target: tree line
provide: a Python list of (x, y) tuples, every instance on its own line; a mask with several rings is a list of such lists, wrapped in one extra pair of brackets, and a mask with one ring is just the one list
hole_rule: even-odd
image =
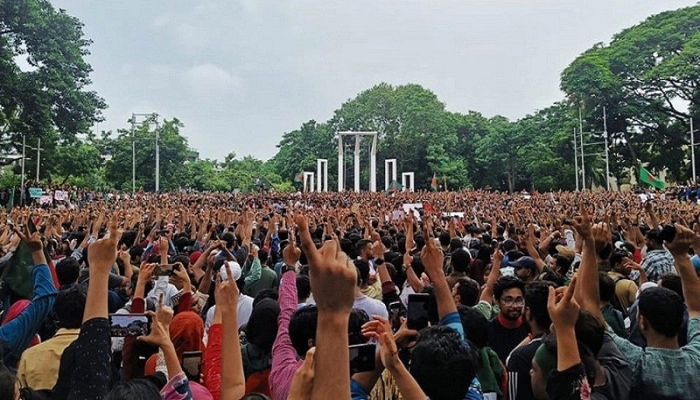
[[(449, 111), (433, 91), (415, 84), (398, 85), (378, 84), (342, 104), (326, 122), (311, 120), (282, 135), (277, 154), (267, 161), (230, 154), (223, 160), (191, 160), (187, 140), (182, 134), (185, 125), (176, 118), (166, 119), (155, 129), (151, 120), (113, 132), (91, 133), (91, 127), (101, 120), (105, 101), (89, 89), (91, 67), (85, 60), (91, 42), (83, 36), (81, 21), (43, 0), (8, 0), (0, 3), (0, 149), (5, 153), (21, 153), (22, 140), (34, 147), (41, 138), (42, 156), (40, 179), (54, 183), (67, 183), (93, 188), (130, 190), (132, 185), (132, 141), (136, 141), (136, 187), (151, 190), (155, 188), (155, 134), (159, 130), (161, 190), (190, 189), (215, 191), (274, 189), (287, 191), (301, 186), (295, 179), (301, 171), (316, 171), (316, 158), (329, 159), (329, 185), (333, 190), (337, 177), (338, 131), (378, 131), (377, 166), (378, 189), (384, 186), (384, 159), (397, 158), (398, 172), (415, 172), (416, 189), (428, 189), (435, 177), (441, 189), (490, 188), (501, 190), (575, 190), (574, 130), (579, 128), (579, 112), (586, 142), (602, 141), (604, 132), (603, 107), (606, 111), (611, 174), (620, 183), (629, 183), (630, 169), (643, 165), (651, 171), (666, 170), (668, 181), (684, 182), (691, 177), (689, 124), (692, 117), (700, 129), (700, 5), (658, 14), (615, 35), (609, 44), (597, 43), (574, 60), (561, 74), (560, 87), (566, 96), (552, 105), (517, 120), (470, 111), (463, 113)], [(605, 184), (605, 165), (602, 155), (585, 158), (586, 187)], [(352, 187), (354, 141), (344, 143), (346, 188)], [(369, 138), (362, 146), (361, 182), (366, 190), (369, 177)], [(15, 179), (19, 166), (15, 164), (0, 173), (0, 185), (7, 185)], [(16, 57), (24, 57), (31, 68), (22, 70), (16, 63)], [(35, 164), (27, 160), (26, 173), (34, 177)]]

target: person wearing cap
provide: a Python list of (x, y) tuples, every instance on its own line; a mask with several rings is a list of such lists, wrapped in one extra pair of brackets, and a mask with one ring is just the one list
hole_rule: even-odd
[(515, 273), (516, 277), (526, 283), (534, 281), (538, 274), (538, 269), (537, 264), (533, 258), (528, 256), (523, 256), (513, 262), (509, 262), (508, 265), (514, 268)]

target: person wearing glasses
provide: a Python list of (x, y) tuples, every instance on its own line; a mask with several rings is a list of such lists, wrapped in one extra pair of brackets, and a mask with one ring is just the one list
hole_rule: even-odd
[(488, 346), (492, 348), (497, 354), (500, 360), (505, 364), (508, 356), (513, 349), (524, 339), (528, 336), (528, 329), (522, 318), (523, 310), (525, 305), (524, 294), (525, 283), (521, 280), (512, 276), (503, 276), (496, 281), (494, 287), (494, 296), (499, 310), (497, 315), (491, 320), (489, 328), (489, 341)]

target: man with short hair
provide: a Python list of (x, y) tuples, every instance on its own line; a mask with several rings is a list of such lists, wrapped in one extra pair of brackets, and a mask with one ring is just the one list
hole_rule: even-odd
[[(647, 348), (643, 349), (618, 336), (613, 336), (615, 343), (631, 364), (634, 377), (631, 398), (696, 399), (700, 389), (700, 381), (697, 377), (697, 372), (700, 368), (700, 296), (700, 280), (693, 269), (688, 252), (690, 247), (700, 250), (700, 238), (691, 230), (677, 224), (675, 238), (666, 244), (680, 275), (690, 318), (688, 325), (688, 344), (680, 348), (678, 342), (678, 334), (683, 321), (684, 311), (683, 298), (673, 291), (662, 287), (649, 288), (639, 293), (638, 325), (647, 342)], [(647, 237), (648, 242), (654, 240)]]
[(363, 294), (362, 289), (367, 287), (367, 281), (369, 277), (369, 266), (364, 260), (355, 260), (355, 265), (357, 269), (357, 283), (355, 291), (355, 300), (353, 306), (353, 308), (363, 309), (372, 319), (372, 316), (377, 315), (388, 319), (388, 310), (382, 301), (375, 299)]
[(659, 276), (665, 273), (676, 273), (674, 266), (674, 258), (668, 250), (664, 248), (663, 241), (659, 237), (662, 228), (650, 229), (645, 236), (645, 240), (647, 248), (646, 253), (641, 264), (645, 271), (649, 282), (658, 282)]
[(523, 322), (522, 314), (525, 303), (524, 298), (524, 282), (517, 278), (510, 276), (505, 276), (498, 279), (494, 286), (494, 296), (499, 306), (500, 310), (496, 317), (491, 320), (489, 331), (489, 341), (488, 346), (492, 348), (498, 355), (500, 360), (505, 364), (507, 358), (510, 353), (528, 334), (527, 327)]
[(530, 331), (530, 342), (513, 350), (507, 360), (509, 400), (528, 400), (533, 398), (530, 376), (532, 361), (540, 345), (544, 336), (548, 334), (552, 322), (547, 309), (547, 304), (550, 286), (556, 286), (552, 282), (542, 281), (537, 281), (526, 285), (524, 294), (525, 306), (524, 319)]
[(615, 294), (619, 307), (614, 307), (622, 312), (624, 317), (627, 317), (629, 308), (636, 300), (638, 288), (636, 284), (630, 278), (631, 269), (626, 267), (625, 260), (631, 255), (625, 250), (616, 249), (612, 253), (609, 259), (611, 269), (608, 274), (615, 284)]
[(479, 298), (480, 290), (478, 283), (472, 279), (467, 277), (464, 277), (457, 280), (452, 288), (452, 295), (456, 305), (462, 305), (470, 307), (475, 306)]

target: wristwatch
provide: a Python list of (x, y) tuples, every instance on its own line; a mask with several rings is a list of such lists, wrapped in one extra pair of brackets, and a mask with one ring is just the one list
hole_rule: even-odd
[(287, 272), (292, 271), (296, 273), (296, 267), (294, 266), (287, 265), (285, 264), (282, 269), (282, 272), (283, 274)]

